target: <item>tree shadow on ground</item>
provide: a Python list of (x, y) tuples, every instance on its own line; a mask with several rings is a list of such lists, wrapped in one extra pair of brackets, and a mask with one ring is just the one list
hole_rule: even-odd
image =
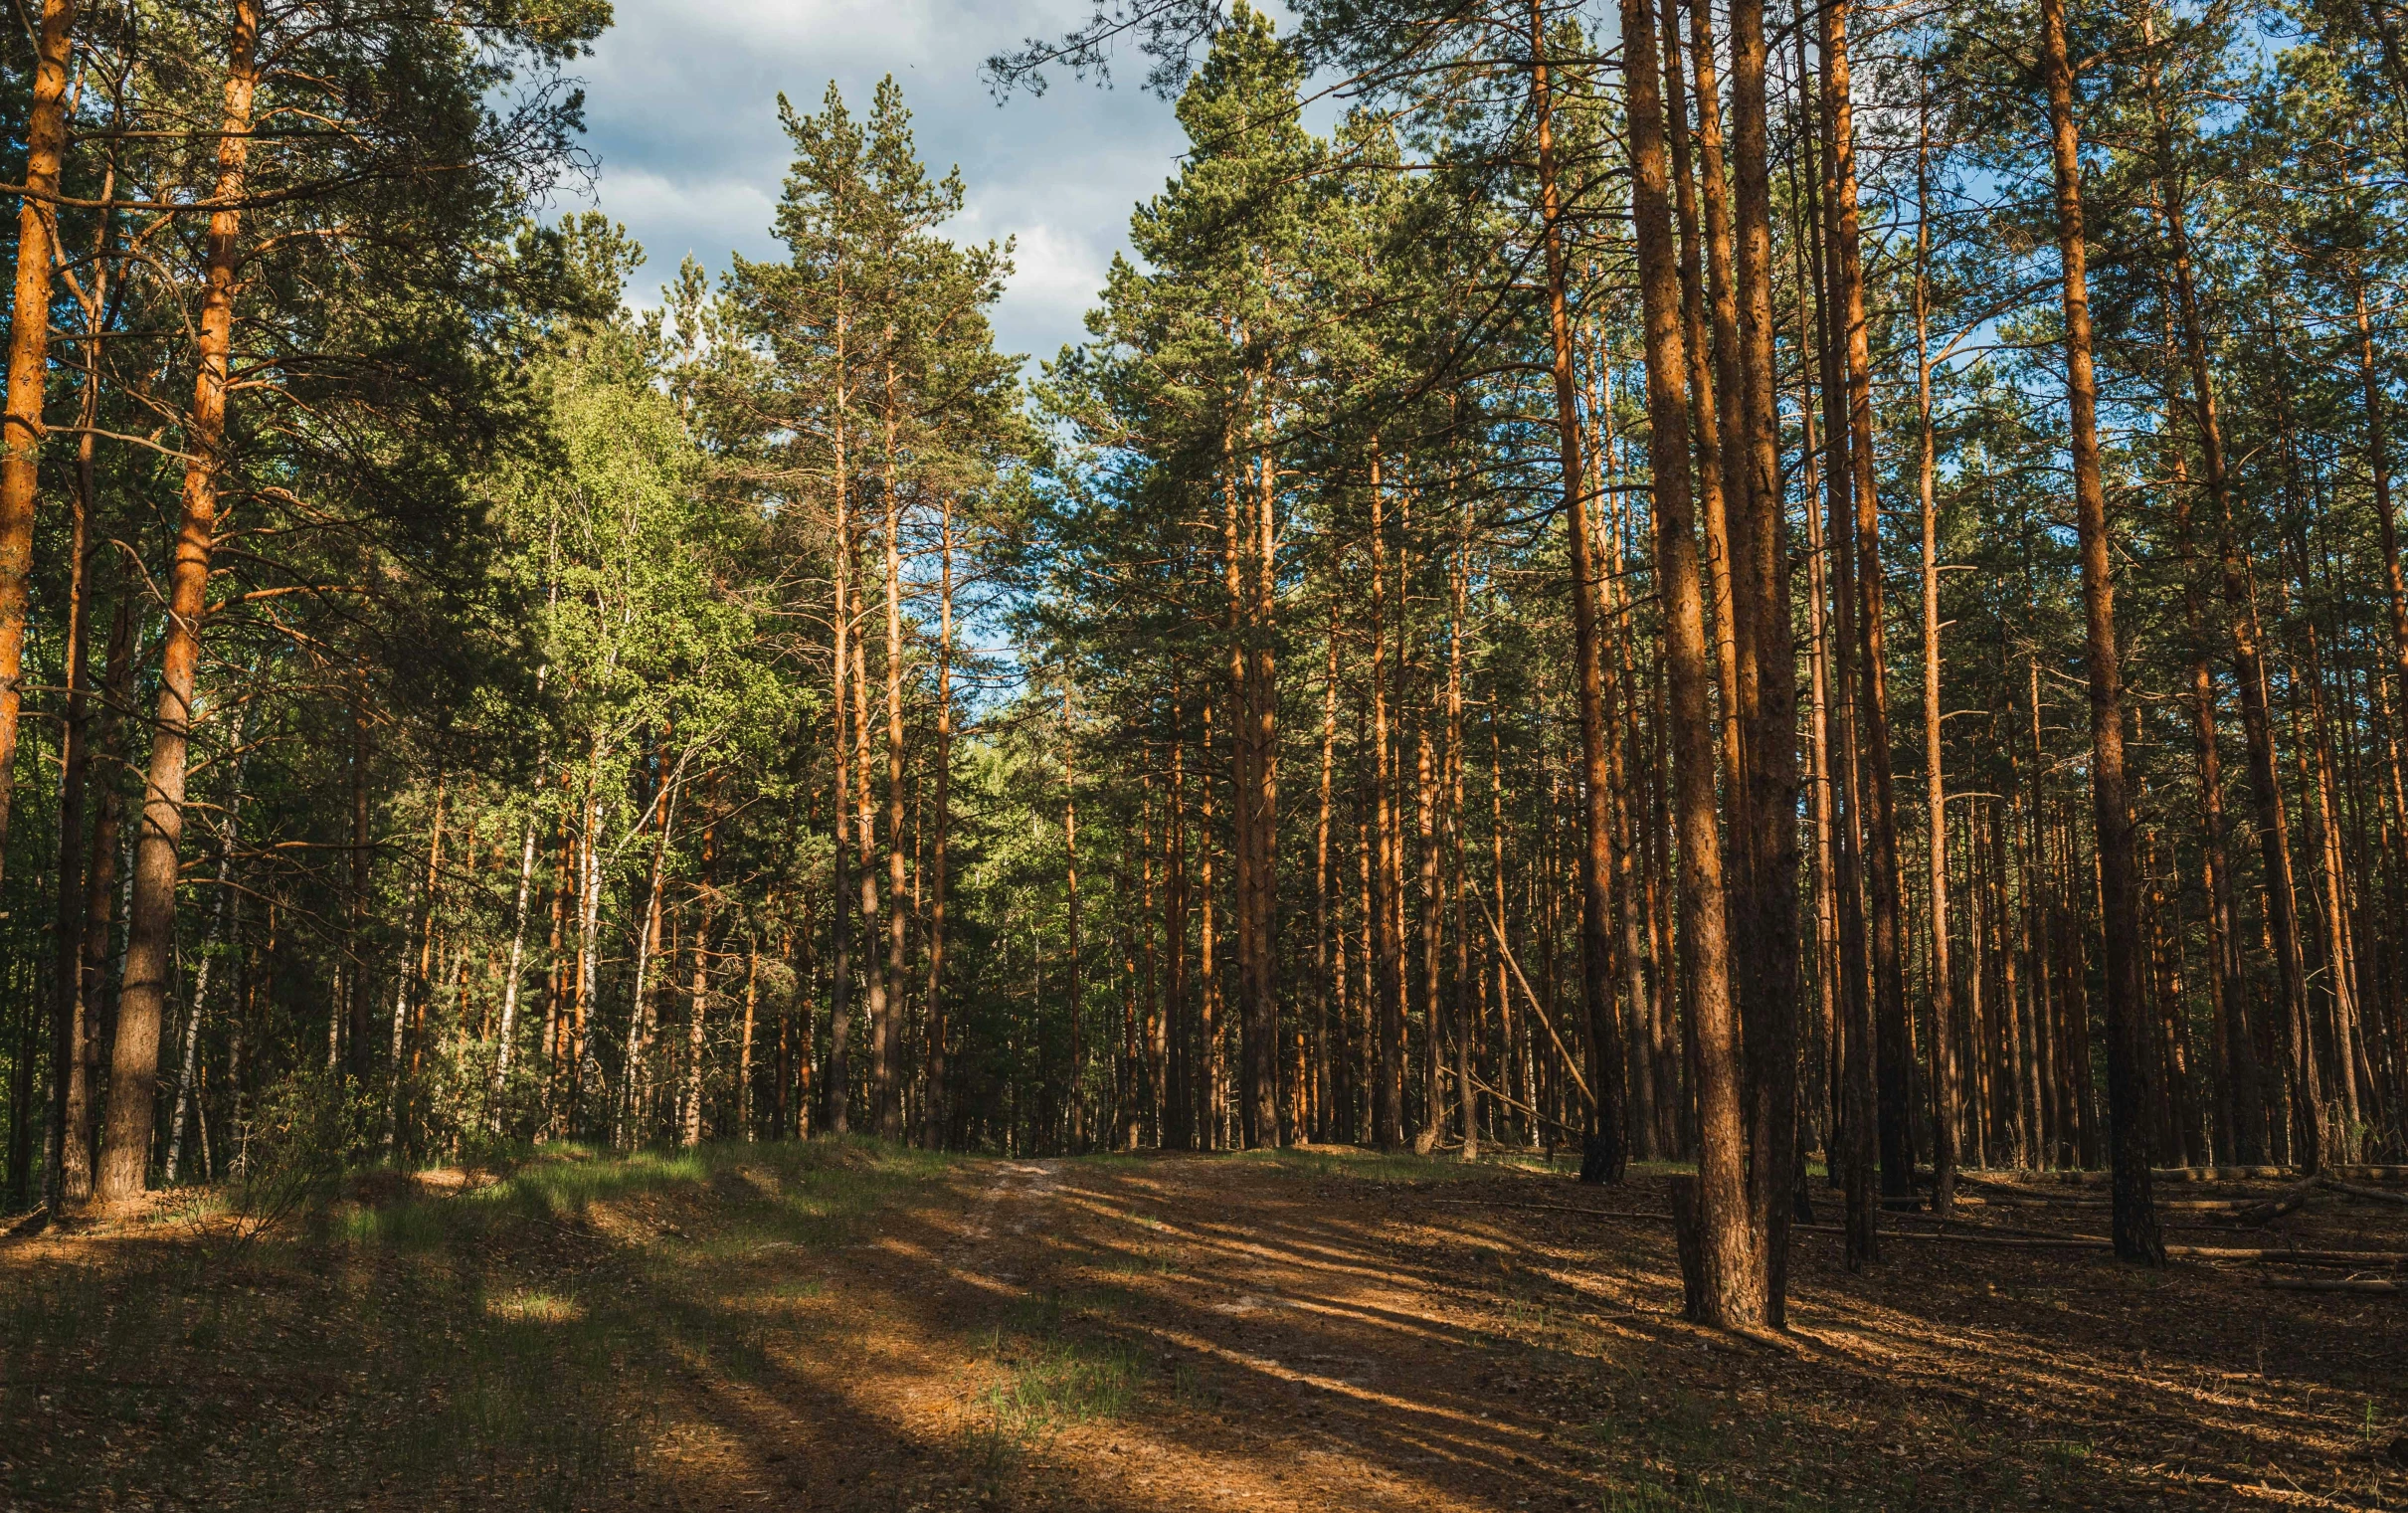
[(232, 1268), (200, 1229), (172, 1226), (0, 1249), (0, 1418), (33, 1430), (0, 1443), (0, 1487), (14, 1505), (954, 1508), (1657, 1508), (2152, 1506), (2310, 1495), (2338, 1506), (2397, 1506), (2407, 1481), (2378, 1454), (2408, 1409), (2395, 1368), (2408, 1343), (2393, 1299), (2264, 1292), (2248, 1274), (2189, 1265), (2140, 1274), (2092, 1257), (1891, 1239), (1885, 1265), (1851, 1277), (1830, 1240), (1799, 1236), (1792, 1337), (1772, 1348), (1686, 1324), (1666, 1228), (1596, 1212), (1661, 1213), (1660, 1178), (1604, 1194), (1536, 1172), (1320, 1154), (1022, 1162), (932, 1158), (857, 1143), (714, 1149), (686, 1157), (547, 1162), (484, 1190), (341, 1213)]

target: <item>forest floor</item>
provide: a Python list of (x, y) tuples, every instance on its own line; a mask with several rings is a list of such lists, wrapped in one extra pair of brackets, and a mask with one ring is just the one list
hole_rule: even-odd
[[(853, 1141), (615, 1159), (557, 1151), (502, 1172), (386, 1176), (247, 1246), (206, 1197), (164, 1200), (147, 1214), (0, 1243), (0, 1506), (34, 1508), (350, 1508), (1310, 1510), (2408, 1507), (2408, 1295), (2273, 1290), (2266, 1277), (2348, 1273), (2186, 1259), (2149, 1272), (2086, 1251), (1885, 1236), (1885, 1263), (1851, 1277), (1831, 1232), (1796, 1239), (1791, 1336), (1770, 1346), (1684, 1323), (1660, 1170), (1602, 1191), (1518, 1154), (1472, 1166), (1321, 1148), (1227, 1156), (941, 1158)], [(2188, 1208), (2165, 1216), (2177, 1243), (2401, 1249), (2408, 1210), (2332, 1200), (2254, 1230)], [(1996, 1189), (1967, 1225), (2097, 1234), (2104, 1208), (2005, 1202)], [(2094, 1199), (2102, 1190), (2049, 1183), (2025, 1194)]]

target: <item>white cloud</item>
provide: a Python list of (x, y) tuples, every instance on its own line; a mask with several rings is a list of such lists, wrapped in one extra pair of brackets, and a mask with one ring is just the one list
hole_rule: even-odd
[(968, 241), (1018, 236), (1018, 272), (997, 318), (1005, 346), (1042, 359), (1083, 336), (1082, 318), (1125, 236), (1130, 209), (1174, 174), (1184, 139), (1167, 104), (1126, 82), (1110, 92), (1063, 79), (1044, 95), (994, 102), (980, 69), (988, 56), (1031, 36), (1056, 34), (1089, 13), (1083, 0), (727, 0), (707, 8), (674, 0), (618, 0), (616, 24), (584, 66), (590, 145), (601, 160), (597, 203), (643, 243), (650, 257), (630, 296), (648, 304), (688, 251), (714, 271), (725, 268), (730, 250), (765, 258), (777, 251), (768, 226), (789, 156), (774, 101), (783, 90), (800, 111), (816, 110), (832, 78), (856, 115), (866, 112), (877, 79), (891, 72), (903, 88), (921, 156), (938, 171), (959, 163), (970, 197), (952, 232)]

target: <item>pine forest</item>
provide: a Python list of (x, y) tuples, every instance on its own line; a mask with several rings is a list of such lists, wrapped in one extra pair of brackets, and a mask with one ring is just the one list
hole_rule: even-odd
[[(615, 36), (611, 0), (15, 0), (0, 29), (10, 304), (0, 508), (0, 1506), (59, 1507), (1731, 1509), (2408, 1506), (2408, 10), (2358, 0), (1116, 0), (1013, 6), (1015, 42), (850, 89), (805, 73), (773, 97), (785, 178), (747, 189), (758, 250), (656, 264), (618, 218), (586, 72)], [(1000, 330), (1028, 257), (913, 112), (966, 95), (1003, 153), (1045, 107), (1110, 90), (1177, 126), (1071, 341), (1019, 353)], [(886, 26), (944, 29), (958, 6), (897, 0)], [(872, 28), (849, 7), (797, 5), (805, 27)]]

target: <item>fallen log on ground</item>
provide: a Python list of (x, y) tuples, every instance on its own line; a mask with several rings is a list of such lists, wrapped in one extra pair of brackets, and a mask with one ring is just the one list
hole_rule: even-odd
[(2408, 1193), (2365, 1186), (2327, 1177), (2322, 1185), (2327, 1189), (2354, 1198), (2401, 1206), (2408, 1207)]

